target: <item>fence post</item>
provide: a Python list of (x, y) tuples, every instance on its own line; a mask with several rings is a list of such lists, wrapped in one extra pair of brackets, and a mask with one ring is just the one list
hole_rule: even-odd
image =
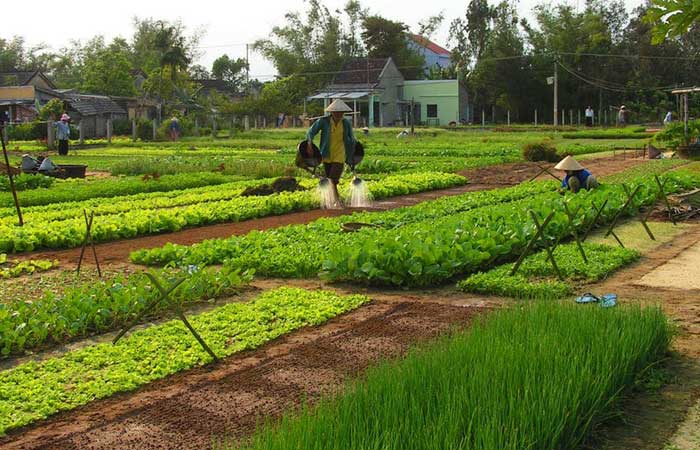
[(510, 110), (508, 110), (507, 113), (507, 125), (510, 126)]
[(198, 137), (199, 137), (199, 126), (198, 119), (199, 118), (195, 117), (194, 122), (194, 135)]
[(157, 137), (157, 121), (158, 120), (154, 119), (152, 121), (152, 139), (155, 141)]
[(212, 118), (212, 136), (215, 137), (217, 136), (217, 131), (218, 133), (217, 126), (217, 121), (215, 116), (213, 117)]
[(534, 122), (536, 127), (538, 124), (538, 111), (536, 108), (534, 114), (534, 120), (535, 118)]
[(83, 123), (84, 125), (84, 121), (82, 118), (81, 120), (78, 124), (79, 140), (79, 145), (82, 146), (84, 145), (85, 137), (85, 133)]
[(107, 141), (108, 145), (110, 145), (112, 141), (112, 120), (113, 119), (109, 118), (106, 121), (106, 129)]
[(52, 120), (47, 121), (47, 147), (49, 150), (53, 150), (55, 148), (55, 144), (54, 125)]
[(580, 127), (581, 123), (581, 110), (579, 109), (577, 110), (578, 116), (577, 122)]
[(569, 111), (570, 125), (573, 125), (573, 110), (570, 109)]
[(132, 141), (135, 142), (137, 137), (136, 136), (136, 119), (134, 118), (132, 118), (132, 124), (131, 122), (132, 128)]
[(485, 112), (482, 108), (482, 128), (485, 128)]
[(245, 131), (249, 131), (250, 129), (250, 120), (248, 115), (245, 115), (244, 118), (244, 127)]
[(7, 124), (3, 127), (2, 128), (3, 138), (6, 144), (7, 143), (9, 142), (9, 134), (8, 132), (9, 124)]

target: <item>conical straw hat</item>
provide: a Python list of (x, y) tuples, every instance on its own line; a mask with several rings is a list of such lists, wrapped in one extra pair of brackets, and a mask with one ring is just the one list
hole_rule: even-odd
[(583, 170), (584, 169), (573, 157), (569, 155), (561, 161), (554, 167), (556, 170), (569, 171)]
[(343, 101), (339, 99), (336, 99), (327, 107), (325, 111), (328, 112), (352, 112), (352, 108), (351, 108)]

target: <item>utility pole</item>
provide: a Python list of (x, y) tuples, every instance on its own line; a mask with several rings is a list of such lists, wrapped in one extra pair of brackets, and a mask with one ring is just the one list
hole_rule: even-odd
[(555, 127), (558, 126), (558, 64), (555, 59), (554, 66), (554, 78), (553, 87), (554, 91), (553, 102), (553, 118), (554, 116), (553, 124)]
[(250, 92), (249, 91), (250, 82), (249, 75), (249, 45), (250, 44), (246, 43), (246, 91)]

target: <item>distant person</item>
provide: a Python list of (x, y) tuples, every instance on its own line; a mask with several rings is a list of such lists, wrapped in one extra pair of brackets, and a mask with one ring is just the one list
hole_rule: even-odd
[(594, 112), (590, 105), (588, 106), (585, 111), (585, 117), (586, 125), (587, 127), (591, 127), (593, 126), (594, 116)]
[(628, 117), (628, 111), (625, 106), (626, 105), (621, 105), (618, 112), (618, 122), (619, 126), (623, 127), (627, 125)]
[(284, 113), (278, 113), (276, 125), (277, 128), (282, 128), (284, 124), (286, 118), (286, 114)]
[(341, 207), (337, 186), (344, 170), (344, 164), (351, 161), (355, 145), (355, 139), (351, 121), (343, 115), (353, 110), (342, 100), (336, 99), (325, 110), (332, 115), (323, 117), (314, 122), (307, 132), (307, 151), (309, 156), (313, 154), (313, 149), (312, 145), (314, 137), (321, 131), (320, 149), (326, 177), (331, 180), (335, 197), (336, 207)]
[(582, 189), (590, 190), (599, 186), (599, 184), (595, 177), (575, 160), (572, 156), (567, 156), (554, 167), (557, 170), (565, 171), (566, 175), (562, 182), (561, 188), (575, 193)]
[(179, 138), (181, 130), (180, 122), (176, 116), (173, 116), (170, 121), (169, 128), (168, 126), (171, 141), (175, 141)]
[(69, 124), (70, 118), (65, 112), (61, 116), (60, 121), (56, 122), (55, 125), (57, 130), (58, 150), (58, 155), (64, 156), (68, 154), (69, 147), (70, 131), (70, 126)]
[(671, 111), (668, 111), (665, 116), (663, 120), (663, 122), (664, 126), (668, 126), (673, 120), (673, 115)]

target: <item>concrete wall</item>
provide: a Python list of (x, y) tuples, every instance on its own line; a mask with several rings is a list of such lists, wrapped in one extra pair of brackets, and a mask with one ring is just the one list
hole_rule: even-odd
[(437, 105), (437, 117), (439, 121), (438, 125), (447, 125), (451, 122), (457, 122), (461, 119), (465, 118), (468, 100), (465, 90), (460, 96), (460, 88), (457, 80), (418, 80), (416, 81), (405, 81), (404, 86), (404, 99), (410, 101), (412, 97), (415, 101), (420, 104), (420, 116), (423, 123), (435, 124), (434, 120), (430, 120), (428, 113), (428, 105)]

